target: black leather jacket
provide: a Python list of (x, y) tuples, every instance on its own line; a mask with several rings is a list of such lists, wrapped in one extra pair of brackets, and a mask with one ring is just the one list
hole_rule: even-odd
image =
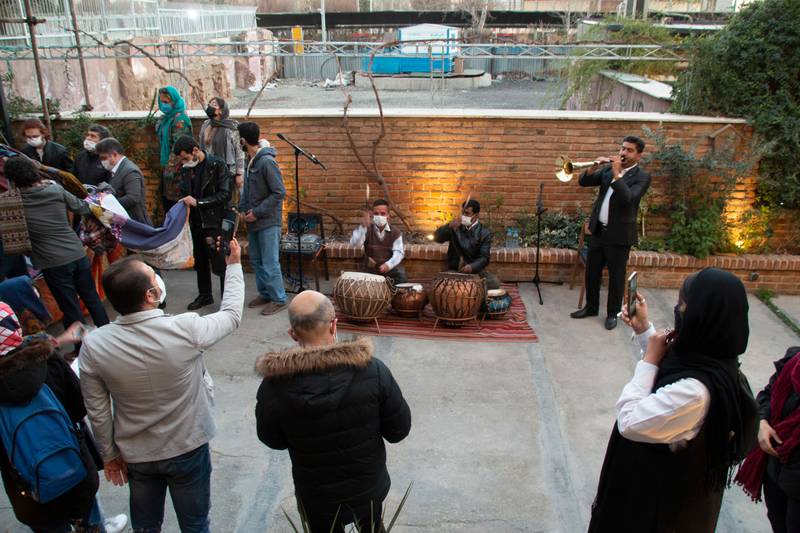
[[(197, 167), (191, 168), (181, 167), (182, 189), (182, 196), (193, 195), (197, 201), (197, 207), (191, 217), (191, 223), (195, 225), (199, 224), (204, 229), (216, 229), (220, 227), (231, 198), (231, 185), (233, 176), (231, 175), (225, 162), (221, 159), (206, 153), (205, 159)], [(199, 192), (195, 190), (194, 179), (200, 179)]]
[(449, 270), (458, 270), (461, 257), (466, 265), (471, 265), (472, 273), (476, 274), (484, 270), (490, 261), (490, 256), (492, 235), (488, 228), (477, 222), (469, 231), (461, 224), (456, 230), (452, 230), (448, 224), (439, 227), (434, 234), (434, 241), (441, 243), (448, 242), (447, 262)]

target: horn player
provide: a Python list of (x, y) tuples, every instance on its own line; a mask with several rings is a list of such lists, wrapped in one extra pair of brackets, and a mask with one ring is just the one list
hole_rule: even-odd
[(627, 136), (622, 141), (618, 154), (608, 158), (601, 158), (591, 167), (582, 173), (579, 179), (579, 186), (600, 188), (589, 219), (588, 253), (585, 272), (586, 306), (570, 314), (572, 318), (578, 319), (599, 315), (599, 296), (603, 266), (608, 268), (609, 282), (605, 328), (611, 330), (617, 326), (617, 313), (621, 309), (624, 292), (627, 262), (631, 245), (637, 244), (637, 215), (640, 201), (648, 189), (651, 182), (650, 175), (639, 165), (646, 143), (636, 136)]

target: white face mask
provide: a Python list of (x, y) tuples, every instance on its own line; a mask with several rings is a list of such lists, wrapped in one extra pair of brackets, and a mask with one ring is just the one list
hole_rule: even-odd
[(387, 217), (382, 215), (373, 215), (373, 222), (376, 227), (381, 228), (385, 227), (387, 225), (388, 221)]
[(468, 228), (472, 225), (472, 217), (466, 215), (462, 215), (461, 218), (462, 225)]
[(89, 139), (85, 139), (83, 143), (83, 146), (86, 151), (90, 152), (94, 152), (97, 143)]
[(162, 278), (156, 273), (156, 282), (159, 288), (160, 292), (159, 300), (159, 304), (163, 304), (166, 298), (167, 292), (165, 284)]
[(104, 159), (106, 160), (101, 160), (101, 164), (104, 169), (110, 172), (113, 168), (114, 167), (114, 163), (109, 159)]
[(36, 136), (38, 137), (33, 137), (27, 138), (27, 144), (28, 144), (32, 147), (36, 148), (40, 147), (44, 144), (44, 140), (42, 136)]
[(192, 168), (196, 167), (199, 163), (200, 162), (196, 159), (193, 159), (191, 162), (183, 164), (183, 168)]

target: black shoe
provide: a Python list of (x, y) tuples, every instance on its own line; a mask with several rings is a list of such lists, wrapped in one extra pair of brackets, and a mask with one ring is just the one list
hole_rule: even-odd
[(583, 308), (570, 314), (570, 317), (576, 319), (580, 319), (584, 318), (598, 315), (597, 311), (593, 312), (589, 311), (587, 307), (583, 307)]
[(196, 310), (214, 303), (213, 297), (208, 295), (200, 295), (192, 302), (187, 306), (187, 310)]
[(616, 328), (618, 321), (616, 317), (614, 316), (610, 316), (612, 317), (607, 317), (605, 321), (605, 328), (608, 330), (612, 330)]

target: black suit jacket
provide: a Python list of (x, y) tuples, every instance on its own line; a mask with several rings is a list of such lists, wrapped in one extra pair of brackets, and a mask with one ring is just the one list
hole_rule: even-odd
[(586, 171), (579, 177), (579, 184), (584, 187), (594, 187), (599, 186), (599, 193), (593, 207), (589, 222), (589, 229), (592, 234), (597, 235), (597, 229), (600, 224), (598, 219), (601, 205), (610, 186), (614, 191), (610, 199), (608, 225), (603, 230), (601, 238), (606, 244), (625, 245), (635, 245), (638, 241), (638, 235), (636, 222), (639, 204), (641, 199), (649, 188), (651, 181), (650, 175), (642, 169), (640, 164), (628, 172), (621, 179), (614, 181), (612, 169), (608, 166), (591, 174)]
[(146, 196), (146, 189), (143, 174), (137, 165), (127, 157), (121, 162), (117, 172), (110, 176), (108, 183), (114, 190), (116, 198), (119, 202), (126, 210), (131, 219), (148, 225), (152, 225), (151, 221), (147, 213)]
[(23, 154), (47, 166), (62, 170), (69, 172), (73, 172), (73, 162), (69, 155), (67, 149), (63, 146), (49, 139), (44, 146), (43, 157), (40, 158), (36, 148), (26, 144), (24, 148), (21, 150)]

